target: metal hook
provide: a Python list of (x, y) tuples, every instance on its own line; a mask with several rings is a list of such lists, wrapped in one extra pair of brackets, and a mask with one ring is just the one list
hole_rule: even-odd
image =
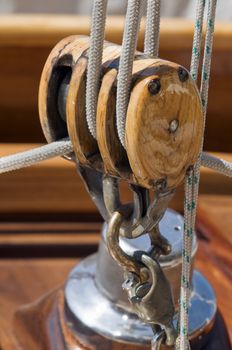
[[(139, 186), (132, 185), (130, 186), (134, 194), (134, 202), (123, 205), (120, 200), (118, 181), (118, 179), (110, 176), (109, 175), (105, 176), (100, 172), (94, 169), (81, 165), (77, 162), (77, 169), (93, 201), (97, 207), (104, 220), (108, 222), (113, 214), (117, 210), (123, 210), (124, 214), (124, 226), (129, 228), (131, 223), (135, 223), (140, 222), (143, 216), (147, 211), (149, 203), (149, 191)], [(128, 236), (132, 236), (129, 233)], [(125, 229), (122, 231), (125, 232)]]
[[(147, 232), (151, 232), (151, 242), (153, 237), (157, 243), (157, 236), (160, 235), (158, 228), (154, 229), (162, 218), (168, 206), (169, 202), (174, 195), (174, 191), (162, 192), (157, 192), (155, 198), (151, 204), (148, 190), (136, 185), (129, 185), (134, 194), (134, 200), (133, 205), (130, 203), (130, 214), (125, 216), (120, 229), (120, 235), (130, 239), (138, 237)], [(124, 207), (121, 203), (119, 194), (118, 181), (117, 179), (110, 176), (105, 176), (103, 179), (103, 195), (106, 208), (110, 217), (116, 210), (120, 210)], [(169, 253), (170, 249), (165, 247), (161, 253)], [(166, 241), (164, 245), (168, 245)]]
[(174, 191), (162, 193), (157, 193), (155, 198), (151, 204), (149, 201), (149, 194), (148, 190), (136, 185), (130, 185), (134, 195), (134, 199), (133, 203), (122, 205), (120, 198), (118, 182), (119, 180), (110, 176), (106, 176), (94, 169), (77, 164), (77, 168), (85, 184), (87, 189), (104, 220), (108, 222), (115, 211), (123, 212), (123, 220), (120, 226), (120, 235), (130, 239), (138, 237), (148, 232), (150, 236), (152, 245), (160, 248), (160, 253), (167, 254), (170, 252), (170, 245), (160, 234), (158, 225), (160, 220), (161, 220), (174, 193)]
[(111, 255), (114, 259), (124, 270), (132, 272), (138, 275), (139, 277), (140, 273), (140, 268), (138, 264), (133, 257), (130, 256), (125, 253), (120, 246), (119, 242), (120, 230), (122, 224), (124, 220), (124, 218), (122, 214), (118, 211), (116, 211), (112, 216), (108, 224), (107, 233), (107, 238), (106, 240), (108, 249)]
[(104, 202), (103, 191), (103, 174), (100, 172), (94, 169), (85, 166), (79, 165), (81, 164), (77, 162), (77, 169), (85, 185), (85, 186), (93, 201), (97, 207), (101, 215), (106, 222), (108, 222), (109, 218), (110, 218), (108, 210), (107, 210)]
[(119, 189), (119, 180), (109, 175), (105, 175), (103, 178), (103, 193), (105, 205), (110, 217), (117, 210), (121, 210), (122, 207), (125, 213), (125, 208), (127, 208), (128, 214), (130, 211), (130, 215), (125, 216), (124, 223), (123, 227), (130, 228), (131, 224), (139, 221), (145, 216), (149, 206), (150, 200), (149, 195), (149, 191), (142, 187), (135, 185), (130, 184), (130, 188), (133, 193), (133, 203), (125, 205), (121, 204)]

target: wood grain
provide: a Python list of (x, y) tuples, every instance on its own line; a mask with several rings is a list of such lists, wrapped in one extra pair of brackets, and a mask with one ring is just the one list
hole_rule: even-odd
[(86, 119), (86, 106), (85, 102), (86, 90), (86, 74), (88, 61), (83, 56), (78, 62), (73, 70), (72, 79), (71, 77), (70, 85), (67, 98), (67, 119), (69, 135), (74, 147), (74, 151), (77, 159), (82, 165), (91, 165), (93, 162), (92, 158), (96, 159), (98, 152), (98, 148), (97, 143), (89, 131)]
[[(67, 99), (67, 117), (68, 129), (70, 137), (74, 146), (74, 151), (79, 162), (83, 165), (92, 166), (96, 169), (102, 170), (103, 166), (101, 157), (99, 151), (97, 142), (90, 132), (86, 119), (86, 77), (89, 49), (82, 53), (84, 57), (77, 61), (71, 79)], [(120, 47), (107, 42), (105, 41), (102, 60), (102, 74), (113, 61), (118, 59), (120, 52)]]
[(232, 301), (231, 297), (232, 279), (232, 275), (231, 271), (232, 263), (231, 251), (232, 245), (231, 237), (232, 231), (232, 196), (216, 196), (204, 195), (200, 197), (199, 209), (197, 221), (198, 222), (199, 240), (199, 246), (196, 261), (196, 267), (205, 274), (215, 290), (219, 306), (228, 328), (231, 340), (232, 340), (232, 320), (231, 316), (232, 312)]
[[(126, 133), (126, 148), (130, 165), (136, 180), (140, 185), (149, 188), (154, 188), (164, 180), (167, 188), (175, 188), (182, 182), (186, 174), (187, 169), (194, 164), (198, 156), (203, 130), (203, 119), (202, 108), (198, 91), (188, 72), (177, 64), (157, 59), (146, 69), (137, 74), (137, 80), (131, 94), (127, 113), (125, 133)], [(177, 123), (175, 130), (171, 128), (172, 122)], [(158, 83), (158, 90), (152, 91), (152, 86), (156, 86)], [(186, 76), (181, 78), (179, 72)]]
[[(187, 169), (195, 163), (199, 152), (203, 129), (203, 117), (199, 93), (189, 73), (182, 67), (176, 64), (158, 59), (143, 58), (139, 53), (134, 62), (132, 78), (133, 86), (126, 118), (126, 150), (130, 165), (125, 166), (126, 157), (122, 150), (115, 128), (115, 118), (116, 106), (112, 106), (112, 100), (116, 105), (116, 82), (115, 69), (118, 65), (118, 60), (121, 50), (119, 46), (105, 42), (103, 52), (102, 75), (107, 68), (109, 70), (102, 82), (97, 111), (97, 140), (99, 144), (99, 150), (95, 139), (91, 134), (86, 119), (86, 79), (89, 38), (75, 36), (64, 39), (54, 48), (47, 61), (41, 78), (39, 100), (40, 119), (45, 136), (49, 142), (69, 135), (74, 147), (75, 155), (80, 164), (90, 166), (100, 170), (104, 168), (107, 173), (120, 176), (120, 169), (124, 169), (128, 180), (131, 176), (131, 168), (133, 172), (132, 178), (138, 185), (155, 189), (157, 184), (164, 180), (168, 189), (177, 187), (184, 179)], [(72, 69), (67, 93), (66, 108), (68, 129), (58, 109), (58, 97), (62, 79), (60, 69), (70, 65)], [(162, 85), (156, 95), (149, 90), (150, 85), (156, 80)], [(176, 131), (171, 129), (172, 122), (177, 122)], [(98, 151), (102, 152), (103, 165)]]
[(97, 133), (97, 137), (99, 149), (104, 165), (104, 169), (106, 173), (109, 173), (115, 176), (119, 176), (121, 172), (125, 178), (130, 174), (130, 168), (126, 153), (119, 140), (116, 128), (116, 91), (117, 69), (110, 69), (103, 77), (99, 94), (97, 110), (96, 129)]
[(66, 123), (62, 118), (59, 112), (58, 105), (58, 99), (59, 89), (64, 78), (67, 73), (67, 68), (69, 67), (72, 73), (74, 67), (77, 61), (83, 53), (89, 46), (89, 37), (71, 36), (62, 40), (54, 47), (47, 60), (42, 73), (39, 90), (39, 100), (38, 98), (40, 120), (43, 131), (48, 142), (51, 142), (68, 136), (67, 127)]

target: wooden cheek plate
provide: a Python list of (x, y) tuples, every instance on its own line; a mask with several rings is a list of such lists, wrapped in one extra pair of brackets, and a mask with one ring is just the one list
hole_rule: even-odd
[[(83, 56), (79, 60), (75, 66), (70, 83), (70, 85), (66, 105), (68, 130), (70, 138), (73, 144), (75, 154), (80, 163), (84, 165), (91, 166), (102, 171), (103, 165), (98, 146), (100, 144), (94, 139), (89, 130), (86, 119), (86, 102), (85, 98), (86, 94), (86, 82), (88, 59), (88, 49)], [(102, 64), (102, 74), (114, 60), (119, 58), (120, 54), (120, 46), (105, 42), (104, 46)]]
[[(187, 71), (178, 65), (165, 61), (157, 60), (147, 70), (143, 71), (134, 86), (131, 93), (126, 122), (126, 149), (131, 168), (133, 172), (136, 182), (147, 188), (153, 188), (161, 181), (165, 181), (168, 188), (174, 188), (180, 184), (184, 179), (187, 169), (195, 163), (198, 156), (202, 138), (203, 128), (203, 117), (201, 101), (197, 88)], [(151, 82), (159, 80), (160, 86), (158, 93), (152, 94), (150, 86)], [(180, 70), (185, 75), (181, 82), (179, 75)], [(176, 130), (172, 128), (172, 121), (177, 126)]]
[(51, 52), (46, 62), (42, 73), (39, 90), (39, 98), (38, 102), (39, 106), (39, 112), (41, 125), (45, 136), (48, 142), (52, 142), (68, 136), (67, 126), (59, 114), (57, 104), (57, 95), (59, 86), (61, 82), (62, 76), (69, 68), (72, 71), (76, 63), (81, 56), (90, 46), (90, 41), (88, 37), (76, 35), (68, 37), (60, 41)]
[[(112, 62), (108, 69), (104, 75), (99, 93), (97, 112), (97, 139), (99, 148), (104, 165), (105, 172), (115, 176), (119, 176), (132, 182), (134, 181), (133, 176), (128, 159), (126, 151), (121, 144), (118, 135), (116, 125), (116, 105), (117, 83), (117, 79), (118, 69), (117, 62)], [(134, 61), (133, 72), (133, 77), (153, 63), (154, 59), (143, 59), (142, 53), (137, 55), (138, 59)]]

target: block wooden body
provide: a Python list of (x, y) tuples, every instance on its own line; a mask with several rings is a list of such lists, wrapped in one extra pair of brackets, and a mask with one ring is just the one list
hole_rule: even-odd
[[(141, 53), (137, 54), (134, 61), (130, 99), (125, 122), (126, 145), (125, 150), (120, 142), (116, 128), (116, 107), (117, 73), (121, 46), (105, 42), (103, 53), (102, 76), (97, 108), (96, 125), (97, 137), (95, 141), (88, 128), (85, 110), (86, 75), (88, 60), (89, 37), (68, 37), (56, 46), (51, 53), (44, 68), (40, 86), (39, 104), (41, 123), (48, 142), (69, 136), (73, 144), (76, 158), (82, 165), (90, 166), (115, 176), (123, 178), (150, 189), (156, 189), (157, 184), (163, 181), (168, 188), (174, 188), (182, 182), (188, 168), (194, 164), (197, 158), (201, 142), (203, 126), (202, 108), (198, 91), (188, 72), (182, 66), (163, 60), (144, 57)], [(65, 77), (65, 73), (70, 75), (69, 85), (65, 102), (66, 124), (58, 109), (58, 96), (61, 83)], [(160, 85), (159, 91), (154, 94), (151, 84), (157, 81)], [(183, 80), (179, 73), (183, 71), (186, 76)], [(176, 128), (172, 129), (172, 123), (176, 123)]]

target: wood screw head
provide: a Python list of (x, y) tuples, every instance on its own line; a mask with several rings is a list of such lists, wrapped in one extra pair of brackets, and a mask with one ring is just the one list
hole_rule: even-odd
[(161, 88), (161, 85), (160, 80), (161, 79), (157, 78), (155, 79), (154, 79), (149, 82), (148, 89), (151, 95), (155, 95), (158, 94)]
[(182, 67), (179, 67), (178, 71), (178, 75), (181, 82), (186, 82), (188, 80), (189, 76), (189, 74), (187, 70)]

